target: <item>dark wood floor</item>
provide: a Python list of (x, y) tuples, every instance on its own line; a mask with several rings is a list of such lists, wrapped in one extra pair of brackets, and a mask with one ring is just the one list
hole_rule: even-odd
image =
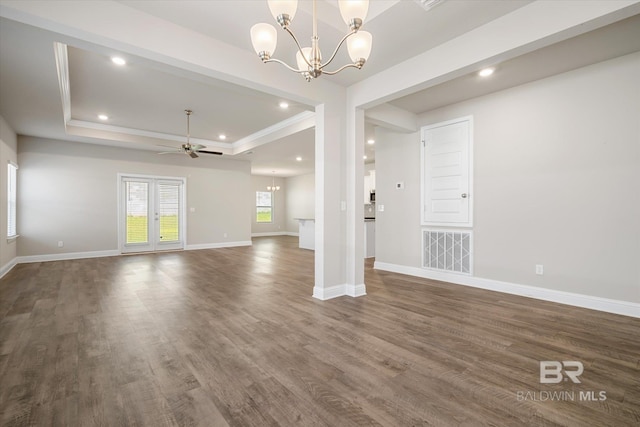
[[(253, 247), (166, 253), (18, 265), (0, 281), (0, 419), (3, 425), (89, 426), (93, 425), (316, 426), (522, 425), (615, 426), (640, 425), (640, 319), (636, 319), (373, 270), (369, 259), (366, 270), (367, 296), (359, 298), (344, 297), (324, 302), (311, 298), (313, 283), (313, 252), (298, 249), (296, 237), (255, 238)], [(540, 384), (539, 365), (540, 360), (576, 360), (585, 364), (580, 383)], [(586, 400), (586, 396), (599, 398), (603, 390), (607, 400)]]

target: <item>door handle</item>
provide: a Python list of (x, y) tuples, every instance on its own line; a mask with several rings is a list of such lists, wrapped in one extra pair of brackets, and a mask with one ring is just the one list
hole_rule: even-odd
[(468, 194), (467, 196), (467, 193), (462, 193), (461, 196), (463, 198), (467, 198)]

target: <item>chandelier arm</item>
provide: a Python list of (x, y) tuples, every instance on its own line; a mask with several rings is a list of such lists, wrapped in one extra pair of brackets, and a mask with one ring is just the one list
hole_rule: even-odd
[(307, 72), (307, 70), (301, 70), (294, 68), (290, 66), (284, 62), (278, 59), (274, 58), (271, 58), (263, 61), (264, 63), (275, 62), (280, 64), (284, 66), (289, 69), (289, 70), (298, 73), (302, 73), (300, 74)]
[[(304, 54), (301, 46), (297, 38), (291, 30), (287, 27), (283, 29), (288, 32), (293, 39), (296, 44), (299, 51), (304, 60), (307, 64), (309, 67), (313, 68), (313, 66)], [(298, 71), (301, 72), (303, 71)]]
[[(357, 30), (352, 30), (352, 31), (344, 36), (338, 44), (330, 58), (323, 64), (321, 64), (319, 68), (322, 69), (327, 65), (332, 62), (333, 58), (334, 59), (343, 43), (351, 36), (357, 32)], [(333, 73), (326, 73), (331, 75)]]
[(323, 70), (322, 73), (325, 74), (330, 75), (334, 75), (338, 73), (347, 68), (352, 68), (350, 67), (361, 69), (361, 66), (355, 63), (350, 63), (352, 64), (347, 64), (336, 70), (331, 72)]

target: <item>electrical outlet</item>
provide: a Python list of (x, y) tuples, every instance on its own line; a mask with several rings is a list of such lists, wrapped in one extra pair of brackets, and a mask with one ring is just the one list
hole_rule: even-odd
[(396, 182), (396, 189), (404, 189), (404, 182)]
[(63, 241), (58, 241), (58, 248), (63, 248), (64, 246), (64, 245)]
[(544, 274), (544, 270), (543, 265), (536, 265), (535, 267), (535, 271), (537, 275), (542, 275)]

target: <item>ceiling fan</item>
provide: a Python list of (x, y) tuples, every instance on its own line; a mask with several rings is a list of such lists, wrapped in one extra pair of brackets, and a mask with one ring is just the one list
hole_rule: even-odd
[(174, 154), (183, 153), (188, 155), (192, 158), (199, 158), (198, 154), (204, 153), (205, 154), (222, 155), (222, 152), (214, 151), (203, 150), (206, 146), (199, 144), (190, 144), (190, 115), (192, 114), (192, 110), (186, 109), (185, 113), (187, 117), (187, 142), (181, 145), (180, 148), (176, 149), (173, 147), (161, 145), (161, 146), (175, 149), (172, 151), (161, 152), (157, 154)]

